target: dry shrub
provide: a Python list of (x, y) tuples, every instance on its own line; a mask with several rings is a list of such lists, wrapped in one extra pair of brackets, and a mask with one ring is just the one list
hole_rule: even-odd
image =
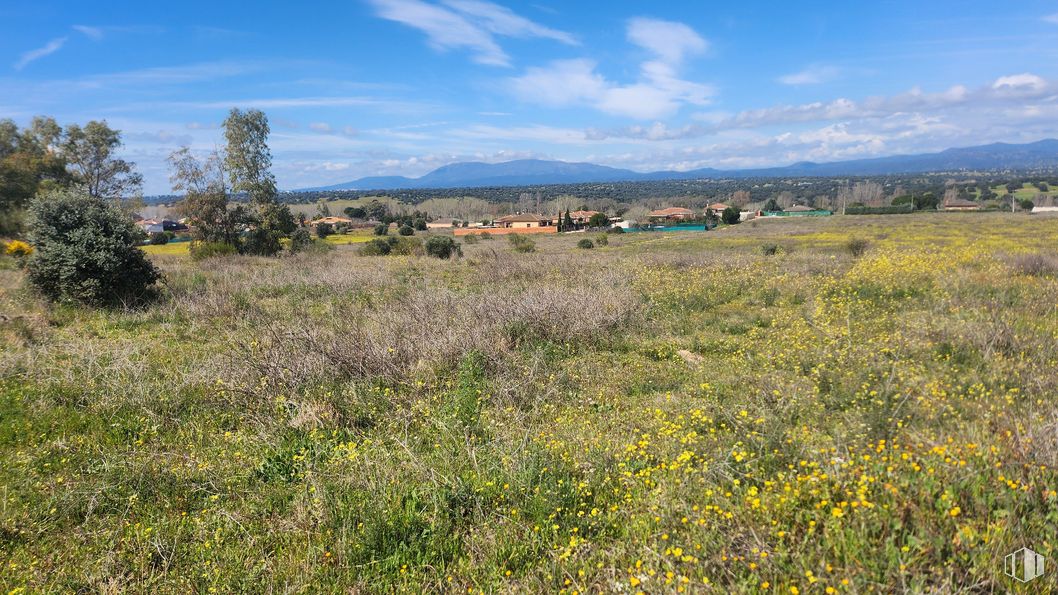
[(1058, 275), (1058, 254), (1027, 253), (1029, 254), (1019, 254), (1010, 258), (1009, 265), (1019, 274), (1029, 276), (1053, 276)]
[(415, 287), (378, 304), (359, 302), (336, 304), (325, 321), (287, 321), (251, 315), (232, 361), (242, 386), (247, 389), (270, 386), (280, 391), (296, 390), (314, 382), (356, 379), (376, 379), (396, 383), (454, 367), (470, 352), (480, 353), (495, 364), (525, 343), (544, 341), (556, 343), (598, 343), (627, 327), (640, 311), (640, 301), (628, 286), (604, 284), (592, 287), (584, 285), (570, 287), (534, 286), (519, 290), (495, 285), (480, 293), (466, 293), (438, 287)]

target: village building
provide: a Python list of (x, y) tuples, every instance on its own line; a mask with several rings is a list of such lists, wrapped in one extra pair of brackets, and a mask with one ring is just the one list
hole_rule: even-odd
[(706, 208), (706, 212), (718, 217), (722, 216), (723, 212), (730, 206), (726, 204), (718, 202), (711, 204)]
[(336, 216), (326, 216), (311, 221), (309, 224), (314, 227), (322, 223), (328, 224), (332, 226), (343, 225), (350, 225), (354, 222), (351, 218)]
[(979, 203), (969, 200), (957, 198), (953, 198), (945, 201), (943, 204), (944, 211), (976, 211), (981, 209), (981, 205)]
[(445, 229), (454, 227), (454, 219), (450, 218), (443, 218), (439, 219), (432, 220), (427, 222), (427, 229)]
[(507, 215), (494, 220), (494, 225), (500, 228), (514, 228), (519, 229), (545, 227), (549, 227), (553, 225), (554, 221), (552, 217), (531, 213), (523, 213), (525, 214)]
[(694, 211), (681, 207), (670, 207), (653, 211), (648, 215), (652, 219), (662, 219), (672, 221), (678, 221), (694, 219), (695, 215)]

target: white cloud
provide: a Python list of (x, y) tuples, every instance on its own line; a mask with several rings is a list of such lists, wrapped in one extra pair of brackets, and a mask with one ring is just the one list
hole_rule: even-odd
[(509, 80), (510, 89), (521, 100), (551, 107), (587, 106), (607, 114), (642, 119), (660, 118), (674, 114), (685, 104), (706, 105), (714, 92), (710, 86), (681, 79), (678, 75), (679, 66), (687, 55), (705, 51), (707, 43), (685, 24), (636, 17), (628, 22), (627, 39), (651, 52), (656, 58), (641, 63), (639, 80), (630, 84), (621, 84), (608, 80), (596, 71), (596, 62), (585, 58), (554, 61), (543, 67), (531, 67), (522, 75)]
[(479, 0), (443, 0), (444, 4), (468, 17), (478, 20), (481, 25), (493, 34), (522, 38), (529, 38), (534, 37), (552, 39), (570, 45), (577, 45), (578, 41), (571, 34), (541, 25), (516, 14), (508, 8), (492, 3)]
[(60, 50), (67, 41), (68, 37), (54, 38), (43, 47), (25, 52), (13, 66), (15, 70), (20, 70), (34, 61), (52, 54)]
[(1028, 73), (1019, 74), (1000, 77), (993, 83), (993, 89), (1026, 89), (1037, 90), (1046, 87), (1046, 82), (1042, 78), (1036, 75)]
[(332, 128), (329, 124), (321, 122), (316, 122), (308, 124), (310, 129), (319, 132), (328, 133), (332, 131)]
[(956, 85), (938, 93), (925, 93), (916, 87), (907, 92), (895, 95), (870, 97), (857, 101), (845, 98), (795, 105), (778, 105), (765, 108), (746, 110), (731, 115), (697, 114), (695, 119), (703, 122), (674, 127), (658, 122), (650, 126), (631, 126), (615, 130), (588, 130), (588, 136), (593, 139), (618, 138), (658, 141), (685, 139), (710, 135), (729, 130), (741, 130), (817, 122), (879, 119), (899, 115), (982, 110), (982, 117), (995, 116), (994, 108), (1016, 109), (1024, 113), (1039, 113), (1031, 110), (1023, 111), (1037, 102), (1058, 102), (1058, 82), (1047, 81), (1036, 75), (1026, 73), (998, 78), (994, 83), (972, 90), (962, 85)]
[(1058, 24), (1058, 13), (1053, 13), (1055, 14), (1048, 15), (1043, 17), (1042, 20), (1054, 24)]
[(73, 25), (72, 29), (83, 34), (93, 40), (101, 40), (104, 36), (104, 32), (102, 28), (83, 25)]
[(445, 0), (446, 7), (418, 0), (371, 0), (379, 17), (405, 24), (426, 33), (430, 46), (440, 51), (452, 49), (466, 49), (472, 52), (474, 61), (483, 64), (499, 66), (510, 66), (510, 59), (496, 41), (494, 35), (524, 38), (548, 38), (572, 45), (577, 41), (569, 34), (540, 25), (516, 14), (505, 7), (479, 0)]
[(788, 85), (802, 85), (819, 84), (830, 81), (837, 77), (839, 73), (839, 69), (833, 66), (823, 65), (812, 65), (800, 71), (782, 76), (777, 79), (780, 83)]
[(697, 54), (704, 52), (708, 49), (708, 43), (691, 28), (683, 23), (640, 17), (629, 20), (627, 28), (627, 38), (633, 43), (655, 54), (660, 60), (669, 65), (676, 66), (680, 64), (686, 55)]

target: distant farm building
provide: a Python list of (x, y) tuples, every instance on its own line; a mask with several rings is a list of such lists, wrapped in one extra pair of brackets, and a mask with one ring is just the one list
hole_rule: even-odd
[(454, 227), (454, 220), (451, 218), (444, 218), (442, 219), (436, 219), (432, 221), (427, 221), (427, 229), (441, 229), (450, 228)]
[(507, 228), (522, 229), (529, 228), (548, 227), (554, 225), (553, 217), (530, 213), (509, 215), (498, 218), (493, 223), (500, 228)]
[(675, 220), (677, 221), (695, 219), (695, 214), (693, 210), (681, 207), (670, 207), (653, 211), (648, 215), (652, 219)]
[(943, 204), (943, 209), (947, 211), (976, 211), (981, 209), (981, 205), (979, 203), (969, 200), (957, 198), (947, 200)]
[(717, 202), (709, 205), (706, 210), (713, 215), (719, 218), (728, 207), (730, 206), (726, 204)]
[(350, 225), (354, 222), (351, 218), (336, 216), (326, 216), (314, 220), (310, 222), (310, 225), (314, 227), (325, 223), (333, 226), (340, 225)]
[(1031, 214), (1053, 214), (1058, 215), (1058, 206), (1034, 206), (1032, 210), (1031, 209)]
[(570, 213), (570, 216), (573, 221), (574, 225), (578, 226), (578, 228), (587, 225), (592, 216), (599, 214), (599, 212), (592, 210), (578, 210)]

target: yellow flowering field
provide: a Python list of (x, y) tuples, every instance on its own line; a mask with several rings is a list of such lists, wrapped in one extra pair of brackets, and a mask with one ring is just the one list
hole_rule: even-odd
[(535, 253), (515, 253), (506, 241), (480, 241), (453, 262), (417, 257), (362, 257), (350, 250), (277, 259), (230, 257), (200, 262), (157, 255), (166, 277), (163, 300), (142, 310), (106, 312), (47, 306), (26, 291), (17, 265), (0, 267), (0, 585), (4, 592), (197, 592), (914, 593), (1045, 592), (1056, 588), (1054, 571), (1024, 586), (1004, 574), (1004, 556), (1026, 546), (1054, 560), (1058, 543), (1058, 218), (963, 213), (930, 215), (838, 217), (748, 223), (704, 233), (617, 234), (592, 250), (576, 250), (579, 234), (539, 238)]

